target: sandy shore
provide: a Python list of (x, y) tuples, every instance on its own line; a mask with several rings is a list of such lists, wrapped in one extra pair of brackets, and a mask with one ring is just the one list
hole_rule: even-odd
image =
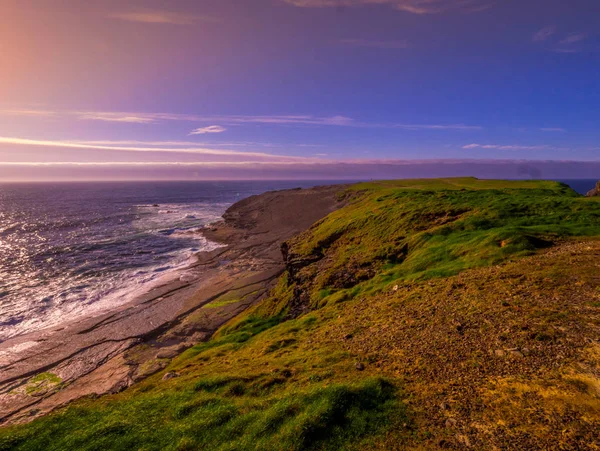
[[(155, 288), (131, 302), (107, 313), (49, 329), (15, 337), (0, 344), (0, 422), (7, 423), (27, 421), (80, 397), (120, 391), (139, 380), (164, 368), (172, 358), (185, 349), (209, 338), (215, 330), (264, 296), (285, 268), (280, 248), (282, 243), (341, 206), (337, 194), (344, 186), (333, 186), (273, 192), (251, 197), (235, 204), (224, 214), (223, 221), (203, 230), (206, 238), (226, 245), (211, 252), (198, 254), (196, 262), (184, 271), (180, 279)], [(34, 382), (40, 373), (51, 373), (62, 381), (59, 385)], [(229, 296), (233, 300), (213, 308), (202, 308), (215, 300)]]

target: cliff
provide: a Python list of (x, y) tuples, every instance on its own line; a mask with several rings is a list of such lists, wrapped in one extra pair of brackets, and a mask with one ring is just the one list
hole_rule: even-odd
[[(195, 345), (169, 361), (162, 370), (118, 394), (85, 400), (26, 425), (0, 430), (0, 449), (213, 449), (217, 450), (364, 449), (593, 449), (600, 423), (600, 344), (597, 339), (600, 322), (599, 282), (596, 264), (600, 251), (600, 204), (557, 183), (484, 181), (468, 178), (367, 183), (323, 191), (340, 207), (293, 236), (269, 241), (267, 255), (277, 252), (282, 271), (268, 291), (245, 311), (227, 322), (207, 341)], [(240, 212), (259, 201), (260, 196), (232, 208), (226, 216), (231, 228), (211, 231), (217, 236), (237, 236), (252, 255), (252, 237), (241, 230), (269, 231), (285, 218), (293, 223), (295, 214), (290, 208), (276, 208), (281, 198), (272, 193), (265, 196), (279, 215), (263, 230), (260, 225), (265, 212), (248, 216)], [(208, 312), (208, 304), (197, 312)]]

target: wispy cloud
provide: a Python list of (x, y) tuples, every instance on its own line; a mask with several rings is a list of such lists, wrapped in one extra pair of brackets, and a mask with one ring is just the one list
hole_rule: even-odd
[(483, 127), (479, 126), (473, 126), (462, 124), (448, 124), (444, 125), (428, 124), (423, 124), (419, 125), (413, 124), (392, 124), (391, 126), (394, 128), (398, 128), (408, 130), (444, 130), (467, 131), (472, 131), (483, 130)]
[(378, 40), (356, 39), (342, 39), (338, 41), (341, 44), (350, 46), (363, 47), (377, 48), (388, 49), (407, 49), (411, 47), (410, 41), (404, 40)]
[(1, 109), (0, 114), (11, 116), (19, 116), (40, 117), (50, 117), (57, 116), (57, 112), (53, 111), (44, 110), (26, 109), (7, 109), (2, 111)]
[(486, 144), (480, 144), (474, 143), (463, 146), (463, 149), (475, 149), (498, 150), (506, 150), (510, 151), (529, 150), (555, 150), (556, 148), (550, 146), (544, 145), (508, 145)]
[(539, 130), (546, 132), (567, 132), (567, 130), (563, 128), (553, 127), (549, 127), (551, 128), (542, 128)]
[(534, 42), (543, 42), (549, 39), (556, 31), (555, 27), (545, 27), (534, 34), (532, 38)]
[(582, 51), (581, 44), (587, 37), (586, 33), (574, 32), (565, 35), (564, 33), (558, 34), (555, 27), (545, 27), (533, 35), (533, 42), (540, 44), (543, 44), (546, 49), (559, 53), (578, 53)]
[(189, 134), (192, 135), (213, 134), (219, 133), (224, 133), (227, 129), (221, 126), (215, 125), (212, 126), (210, 126), (198, 128), (194, 130)]
[(121, 122), (130, 123), (149, 124), (164, 121), (183, 121), (194, 122), (202, 120), (199, 116), (184, 114), (158, 113), (143, 113), (121, 112), (64, 112), (61, 114), (74, 116), (83, 120), (91, 120), (111, 122)]
[(124, 21), (150, 24), (191, 25), (201, 22), (216, 22), (215, 18), (185, 13), (181, 13), (170, 11), (138, 10), (139, 11), (119, 12), (109, 13), (107, 17)]
[(12, 137), (0, 137), (0, 144), (7, 144), (15, 146), (31, 146), (61, 148), (79, 149), (88, 150), (100, 150), (126, 152), (149, 152), (172, 153), (186, 153), (208, 155), (251, 157), (258, 157), (268, 159), (300, 160), (303, 157), (297, 157), (276, 155), (262, 152), (246, 152), (233, 150), (192, 147), (157, 147), (150, 145), (120, 145), (116, 143), (112, 145), (106, 144), (91, 144), (83, 142), (64, 140), (43, 140)]
[(394, 8), (400, 11), (416, 14), (437, 14), (450, 11), (471, 12), (481, 11), (489, 8), (493, 6), (493, 2), (489, 0), (282, 0), (286, 3), (299, 7), (310, 7), (314, 8), (335, 7), (353, 7), (373, 5), (386, 5)]
[(110, 146), (121, 146), (164, 147), (196, 147), (200, 146), (221, 147), (262, 148), (277, 148), (281, 149), (298, 148), (319, 148), (328, 146), (320, 144), (288, 143), (265, 142), (245, 141), (219, 142), (212, 142), (208, 143), (204, 142), (188, 141), (150, 141), (128, 140), (69, 140), (64, 142), (75, 144)]
[(100, 113), (86, 112), (81, 114), (80, 112), (79, 119), (85, 120), (89, 120), (110, 122), (134, 123), (139, 124), (148, 124), (156, 122), (154, 118), (142, 115), (138, 115), (123, 113)]
[(583, 49), (581, 43), (586, 39), (587, 35), (583, 33), (570, 33), (558, 42), (552, 50), (558, 53), (580, 53)]
[(351, 126), (357, 123), (354, 119), (343, 116), (337, 116), (321, 117), (309, 115), (284, 115), (262, 116), (246, 116), (232, 115), (228, 116), (204, 117), (203, 120), (220, 122), (228, 124), (260, 124), (283, 125), (320, 125), (343, 126)]
[(481, 130), (483, 127), (463, 124), (413, 124), (391, 123), (381, 123), (358, 121), (352, 118), (344, 116), (327, 116), (323, 117), (307, 115), (288, 115), (286, 116), (226, 116), (206, 117), (202, 120), (209, 121), (219, 122), (230, 125), (252, 124), (279, 125), (292, 125), (325, 126), (354, 127), (361, 128), (383, 128), (413, 130)]
[[(276, 126), (322, 126), (368, 128), (379, 128), (413, 130), (446, 130), (467, 131), (483, 130), (481, 126), (462, 124), (422, 124), (384, 123), (360, 121), (347, 116), (340, 115), (330, 116), (302, 115), (235, 115), (205, 116), (185, 114), (163, 113), (102, 112), (80, 112), (57, 111), (44, 113), (59, 116), (72, 117), (81, 120), (90, 120), (108, 122), (136, 124), (150, 124), (168, 121), (176, 121), (204, 123), (218, 123), (230, 126), (255, 125)], [(199, 132), (190, 134), (220, 133), (225, 130), (223, 126), (207, 126), (198, 128)], [(11, 110), (0, 110), (0, 114), (11, 115)]]
[(571, 33), (561, 40), (558, 44), (561, 45), (571, 45), (579, 42), (585, 39), (586, 35), (583, 33)]

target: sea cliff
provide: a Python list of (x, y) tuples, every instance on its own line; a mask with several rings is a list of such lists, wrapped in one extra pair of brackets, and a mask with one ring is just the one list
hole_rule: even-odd
[[(127, 382), (112, 390), (119, 393), (81, 400), (29, 424), (0, 429), (0, 449), (213, 449), (217, 450), (362, 449), (593, 449), (600, 423), (599, 282), (596, 263), (600, 254), (600, 201), (582, 197), (561, 183), (488, 181), (467, 178), (393, 181), (271, 193), (245, 200), (228, 210), (222, 223), (206, 231), (207, 237), (230, 245), (198, 259), (204, 282), (173, 290), (181, 303), (174, 318), (144, 335), (115, 358), (128, 362)], [(61, 376), (44, 368), (43, 376), (21, 373), (22, 397), (34, 398), (39, 386), (53, 393), (36, 406), (22, 408), (8, 419), (22, 421), (48, 399), (57, 399), (85, 378), (64, 385)], [(104, 328), (113, 317), (95, 323)]]

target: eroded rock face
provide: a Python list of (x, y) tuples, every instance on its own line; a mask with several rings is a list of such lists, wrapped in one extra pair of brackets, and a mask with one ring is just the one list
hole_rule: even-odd
[(595, 188), (588, 192), (586, 196), (589, 197), (595, 197), (600, 196), (600, 181), (598, 181), (595, 187)]

